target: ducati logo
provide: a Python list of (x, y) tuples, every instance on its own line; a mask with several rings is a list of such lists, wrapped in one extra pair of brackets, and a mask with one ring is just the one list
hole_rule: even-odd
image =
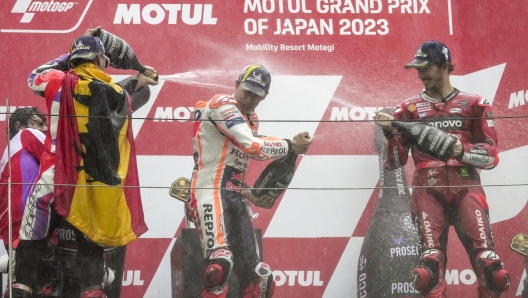
[(429, 169), (428, 172), (428, 177), (430, 177), (438, 174), (438, 171), (435, 169)]

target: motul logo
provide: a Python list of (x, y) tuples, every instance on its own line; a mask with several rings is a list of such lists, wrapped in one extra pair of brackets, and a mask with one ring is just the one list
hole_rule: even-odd
[(147, 4), (141, 8), (140, 4), (130, 4), (130, 7), (126, 4), (118, 4), (113, 24), (140, 24), (144, 22), (152, 25), (156, 25), (165, 22), (169, 24), (176, 24), (180, 21), (187, 25), (195, 25), (200, 24), (209, 25), (213, 25), (217, 23), (217, 18), (212, 17), (213, 8), (213, 4)]
[(74, 6), (75, 2), (66, 2), (44, 1), (18, 0), (17, 0), (11, 12), (12, 13), (22, 13), (23, 15), (19, 23), (30, 23), (32, 20), (36, 12), (65, 12), (69, 10)]

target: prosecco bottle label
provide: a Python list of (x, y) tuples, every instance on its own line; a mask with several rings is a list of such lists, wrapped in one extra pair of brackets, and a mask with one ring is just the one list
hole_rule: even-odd
[(105, 49), (105, 54), (110, 60), (110, 66), (120, 69), (132, 69), (136, 70), (140, 72), (144, 72), (146, 70), (143, 66), (138, 60), (133, 50), (126, 41), (111, 33), (103, 29), (99, 29), (94, 36), (99, 37)]
[(443, 131), (435, 127), (414, 122), (409, 122), (393, 121), (393, 126), (401, 132), (405, 140), (415, 147), (418, 151), (438, 159), (445, 161), (447, 161), (450, 157), (447, 150), (457, 141), (454, 137)]
[(277, 199), (285, 190), (289, 185), (294, 175), (297, 155), (293, 153), (290, 153), (286, 156), (275, 160), (268, 164), (256, 181), (251, 191), (253, 196), (257, 198), (265, 195), (269, 195)]

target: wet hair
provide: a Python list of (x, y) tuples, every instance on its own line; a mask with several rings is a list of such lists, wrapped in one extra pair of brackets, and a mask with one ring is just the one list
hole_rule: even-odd
[(435, 64), (440, 68), (445, 67), (446, 64), (448, 64), (447, 68), (448, 72), (449, 73), (450, 73), (454, 70), (455, 66), (456, 65), (449, 63), (451, 62), (436, 62), (433, 64)]
[(16, 110), (10, 115), (9, 120), (9, 139), (12, 139), (22, 128), (26, 127), (34, 121), (34, 115), (41, 119), (43, 123), (46, 123), (46, 119), (41, 111), (34, 107), (23, 107), (25, 108), (20, 108)]

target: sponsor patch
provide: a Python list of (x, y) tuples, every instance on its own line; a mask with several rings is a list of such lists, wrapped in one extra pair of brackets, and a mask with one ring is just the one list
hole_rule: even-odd
[(245, 121), (243, 117), (236, 117), (230, 120), (225, 121), (226, 127), (229, 129), (234, 126), (240, 124), (245, 123)]
[(449, 113), (461, 113), (462, 111), (462, 109), (460, 108), (451, 108), (449, 111)]
[(488, 127), (494, 127), (494, 121), (492, 120), (487, 120), (487, 123)]
[(416, 106), (413, 104), (412, 104), (408, 106), (408, 110), (411, 112), (417, 111), (416, 110)]
[(427, 115), (427, 112), (422, 112), (418, 114), (419, 118), (422, 118)]
[(490, 112), (486, 112), (485, 114), (486, 118), (493, 118), (493, 114)]
[(236, 108), (230, 108), (222, 112), (221, 117), (225, 120), (226, 118), (230, 118), (230, 116), (231, 116), (238, 113), (238, 109)]
[(471, 154), (475, 154), (488, 156), (489, 155), (487, 150), (483, 148), (470, 148), (469, 151)]
[(461, 101), (457, 104), (461, 107), (468, 107), (468, 102), (467, 100), (463, 100)]
[(431, 110), (431, 106), (430, 105), (426, 107), (421, 107), (417, 108), (417, 111), (420, 112), (430, 111)]
[(435, 179), (434, 177), (431, 177), (431, 178), (427, 180), (429, 186), (433, 186), (436, 185), (436, 184), (438, 180), (439, 179)]
[(429, 107), (432, 105), (428, 102), (420, 102), (422, 103), (418, 103), (417, 102), (416, 107)]
[(481, 106), (488, 106), (490, 105), (488, 101), (486, 100), (488, 99), (482, 98), (479, 102), (478, 104)]
[(468, 169), (463, 167), (464, 168), (460, 168), (460, 173), (461, 177), (466, 178), (470, 177), (470, 175), (468, 171)]

